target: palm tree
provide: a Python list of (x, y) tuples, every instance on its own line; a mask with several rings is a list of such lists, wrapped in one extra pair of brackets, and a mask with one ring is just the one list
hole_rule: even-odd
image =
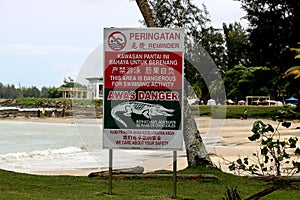
[(285, 76), (283, 77), (294, 77), (294, 79), (298, 79), (300, 76), (300, 66), (295, 66), (290, 68), (285, 72)]
[[(297, 80), (297, 95), (296, 93), (298, 101), (297, 104), (297, 111), (300, 111), (300, 89), (298, 82), (300, 79), (300, 66), (294, 66), (290, 68), (285, 72), (284, 77), (285, 78), (292, 77), (296, 80)], [(296, 53), (295, 57), (293, 58), (298, 59), (300, 58), (300, 48), (290, 48), (291, 51), (295, 51)], [(300, 42), (297, 43), (300, 44)]]

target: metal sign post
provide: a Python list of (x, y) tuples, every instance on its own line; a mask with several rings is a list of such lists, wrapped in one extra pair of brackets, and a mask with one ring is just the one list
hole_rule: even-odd
[(173, 151), (173, 194), (172, 198), (176, 199), (177, 197), (176, 193), (177, 189), (177, 151)]
[(113, 154), (113, 150), (111, 149), (109, 149), (109, 177), (108, 190), (108, 194), (111, 195), (112, 195), (112, 168)]

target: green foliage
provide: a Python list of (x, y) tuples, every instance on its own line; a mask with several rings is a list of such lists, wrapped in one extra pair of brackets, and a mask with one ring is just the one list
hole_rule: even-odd
[[(210, 20), (208, 11), (204, 5), (199, 8), (193, 4), (191, 0), (177, 0), (173, 1), (169, 0), (160, 0), (156, 1), (150, 0), (149, 3), (153, 11), (154, 17), (157, 21), (160, 27), (183, 27), (185, 30), (186, 38), (187, 42), (185, 44), (186, 49), (185, 56), (185, 77), (190, 85), (192, 86), (199, 96), (197, 97), (208, 98), (210, 95), (207, 88), (210, 84), (209, 80), (215, 80), (216, 73), (217, 74), (223, 73), (223, 69), (225, 68), (224, 60), (225, 54), (224, 39), (221, 31), (209, 25)], [(201, 46), (202, 49), (196, 49), (196, 46)], [(208, 57), (213, 58), (208, 63)], [(214, 70), (212, 66), (219, 69)], [(206, 78), (206, 81), (203, 79)]]
[(191, 0), (185, 0), (187, 1), (179, 0), (172, 1), (170, 0), (158, 0), (156, 1), (152, 0), (148, 0), (149, 3), (152, 9), (155, 18), (160, 28), (161, 27), (185, 27), (186, 34), (190, 37), (194, 37), (194, 36), (199, 34), (199, 28), (201, 29), (206, 26), (209, 21), (208, 14), (206, 7), (200, 9), (191, 2)]
[(232, 99), (236, 98), (241, 99), (246, 97), (244, 96), (249, 96), (253, 95), (254, 96), (259, 95), (259, 96), (272, 94), (275, 86), (275, 81), (273, 80), (275, 76), (274, 72), (268, 67), (253, 67), (235, 66), (235, 67), (227, 71), (223, 79), (227, 95), (227, 97)]
[(299, 38), (299, 14), (300, 4), (298, 0), (237, 0), (240, 2), (242, 7), (247, 13), (245, 17), (249, 22), (249, 42), (251, 43), (251, 47), (249, 57), (252, 65), (263, 65), (278, 66), (283, 69), (281, 71), (282, 72), (289, 67), (294, 65), (292, 58), (293, 56), (288, 48), (295, 44)]
[(17, 100), (16, 98), (16, 103), (19, 105), (29, 106), (36, 105), (40, 105), (44, 103), (45, 101), (45, 99), (43, 98), (18, 98)]
[[(220, 74), (223, 74), (226, 69), (225, 59), (225, 54), (224, 39), (222, 34), (218, 29), (211, 27), (207, 27), (209, 28), (204, 28), (201, 33), (202, 37), (203, 38), (196, 38), (199, 43), (208, 53), (210, 57), (211, 57), (215, 64), (218, 68)], [(202, 70), (197, 70), (200, 71)]]
[[(40, 91), (36, 86), (16, 88), (15, 85), (3, 85), (0, 81), (0, 98), (8, 99), (27, 98), (58, 98), (62, 97), (62, 94), (57, 87), (49, 87), (43, 86)], [(86, 88), (87, 87), (83, 85), (74, 81), (71, 77), (67, 77), (69, 78), (64, 78), (64, 82), (60, 87), (72, 88), (73, 87), (82, 88)]]
[(231, 24), (227, 25), (223, 22), (223, 27), (225, 43), (226, 46), (225, 51), (226, 51), (225, 62), (226, 69), (224, 69), (225, 73), (228, 70), (232, 69), (234, 66), (238, 65), (242, 65), (247, 66), (249, 63), (247, 56), (247, 52), (249, 48), (248, 36), (246, 32), (243, 28), (240, 23), (236, 22)]
[(74, 79), (73, 79), (70, 77), (66, 78), (64, 78), (63, 83), (60, 87), (67, 88), (73, 88), (75, 84)]
[(57, 89), (59, 88), (54, 87), (50, 87), (52, 88), (49, 88), (47, 93), (48, 93), (47, 97), (50, 98), (58, 98), (62, 97), (62, 93)]
[[(300, 99), (300, 89), (299, 85), (300, 81), (300, 67), (298, 62), (298, 66), (293, 66), (289, 68), (289, 69), (285, 71), (284, 76), (286, 78), (288, 78), (292, 77), (292, 80), (290, 80), (290, 85), (292, 85), (294, 86), (294, 90), (298, 99)], [(299, 59), (297, 60), (299, 63), (300, 53), (300, 48), (290, 48), (290, 50), (296, 52), (295, 59)], [(297, 104), (297, 110), (300, 111), (300, 101), (298, 101)], [(299, 41), (298, 44), (300, 44)]]
[(72, 100), (70, 99), (64, 99), (58, 98), (60, 99), (52, 98), (19, 98), (17, 99), (16, 100), (16, 104), (25, 107), (42, 107), (40, 106), (54, 107), (58, 105), (67, 105), (71, 106), (72, 104)]
[(11, 99), (19, 98), (23, 96), (22, 91), (20, 88), (16, 88), (12, 83), (12, 85), (8, 84), (9, 85), (3, 85), (0, 81), (0, 98)]
[(236, 97), (240, 99), (243, 98), (248, 95), (248, 92), (250, 88), (248, 87), (249, 79), (249, 72), (247, 68), (243, 66), (235, 66), (235, 67), (227, 71), (226, 72), (224, 78), (223, 78), (226, 91), (228, 98)]
[(300, 172), (300, 162), (297, 161), (299, 157), (299, 149), (297, 146), (298, 137), (291, 137), (287, 140), (285, 139), (281, 139), (279, 130), (278, 128), (280, 125), (288, 129), (291, 125), (291, 122), (285, 121), (283, 117), (285, 113), (290, 113), (286, 107), (285, 111), (279, 111), (280, 114), (275, 117), (278, 123), (276, 128), (269, 124), (264, 123), (262, 120), (258, 120), (253, 123), (252, 131), (252, 135), (247, 138), (253, 142), (258, 142), (260, 145), (260, 150), (255, 153), (253, 153), (256, 163), (250, 163), (248, 158), (241, 159), (240, 158), (230, 164), (229, 169), (232, 171), (244, 171), (249, 172), (256, 175), (271, 175), (280, 176), (283, 172), (285, 175), (289, 175)]
[[(290, 51), (290, 47), (294, 47), (299, 41), (300, 30), (299, 28), (300, 14), (299, 16), (300, 5), (299, 0), (238, 0), (241, 4), (242, 9), (246, 12), (245, 20), (248, 20), (249, 24), (247, 31), (249, 47), (247, 50), (247, 58), (248, 63), (244, 66), (268, 66), (274, 74), (268, 76), (272, 78), (270, 84), (265, 85), (264, 91), (275, 97), (277, 96), (276, 91), (280, 92), (285, 91), (287, 96), (295, 95), (298, 91), (299, 81), (294, 84), (286, 83), (286, 81), (282, 80), (282, 76), (287, 69), (293, 66), (299, 66), (299, 59), (295, 60), (295, 52)], [(267, 76), (266, 80), (270, 80)]]
[(22, 88), (23, 96), (23, 97), (27, 98), (25, 97), (40, 97), (40, 90), (35, 86), (33, 86), (29, 88)]

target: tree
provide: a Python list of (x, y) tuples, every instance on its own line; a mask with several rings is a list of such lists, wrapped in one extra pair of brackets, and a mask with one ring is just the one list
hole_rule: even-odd
[(246, 32), (242, 27), (240, 23), (237, 22), (227, 25), (223, 22), (223, 28), (225, 43), (226, 49), (225, 64), (226, 68), (225, 71), (232, 69), (234, 66), (238, 65), (247, 66), (249, 62), (247, 56), (247, 51), (249, 47), (248, 38), (248, 36)]
[(136, 2), (143, 16), (144, 20), (145, 23), (147, 27), (159, 27), (159, 24), (158, 24), (156, 19), (154, 18), (152, 9), (151, 9), (147, 0), (137, 0)]
[(21, 89), (15, 88), (15, 87), (12, 83), (12, 85), (9, 84), (5, 86), (1, 83), (0, 84), (0, 98), (14, 99), (22, 97), (22, 93)]
[(258, 66), (254, 67), (250, 67), (248, 68), (249, 72), (249, 78), (248, 76), (249, 86), (249, 94), (252, 95), (258, 96), (263, 95), (270, 95), (274, 93), (273, 89), (274, 87), (274, 80), (273, 82), (274, 75), (274, 71), (269, 68), (270, 67), (262, 66)]
[(289, 47), (293, 46), (298, 41), (300, 33), (300, 1), (298, 0), (237, 0), (241, 2), (242, 8), (248, 13), (245, 17), (249, 22), (249, 29), (250, 51), (249, 56), (252, 66), (268, 66), (272, 67), (276, 66), (280, 68), (279, 73), (282, 74), (287, 69), (292, 66), (294, 66), (291, 52), (289, 51)]
[(41, 89), (40, 93), (40, 97), (43, 98), (48, 98), (49, 96), (48, 97), (48, 92), (50, 88), (49, 88), (45, 86), (44, 85)]
[(240, 66), (236, 66), (225, 73), (224, 80), (226, 91), (228, 98), (236, 99), (240, 99), (246, 96), (251, 95), (259, 96), (264, 95), (271, 95), (275, 96), (276, 91), (273, 91), (274, 85), (276, 82), (272, 79), (274, 79), (274, 72), (270, 68), (266, 67), (250, 67)]
[[(296, 84), (294, 84), (296, 87), (296, 95), (298, 99), (297, 108), (298, 111), (300, 111), (300, 86), (299, 88), (300, 80), (300, 66), (293, 66), (286, 71), (284, 75), (285, 78), (291, 77), (295, 80), (292, 81)], [(290, 48), (290, 50), (296, 52), (296, 55), (293, 57), (296, 59), (300, 59), (300, 48)], [(299, 41), (298, 44), (300, 44)]]
[(62, 97), (62, 93), (58, 90), (59, 89), (55, 87), (51, 87), (49, 88), (48, 89), (48, 93), (47, 97), (50, 98), (58, 98)]
[[(293, 58), (293, 53), (288, 49), (299, 41), (300, 29), (299, 31), (300, 23), (300, 1), (296, 0), (237, 0), (241, 2), (241, 6), (247, 13), (245, 17), (243, 17), (249, 21), (249, 26), (247, 30), (249, 37), (249, 48), (247, 54), (250, 62), (244, 66), (267, 66), (275, 73), (273, 81), (273, 93), (275, 91), (282, 93), (284, 88), (288, 88), (285, 81), (282, 78), (282, 74), (289, 68), (296, 65), (296, 62)], [(290, 93), (290, 90), (285, 92)]]
[(59, 87), (62, 88), (86, 88), (86, 86), (78, 82), (75, 82), (73, 78), (69, 77), (68, 78), (64, 78), (63, 84)]
[(0, 98), (4, 98), (4, 86), (0, 81)]
[[(157, 0), (159, 1), (150, 0), (149, 3), (151, 7), (150, 10), (152, 10), (154, 20), (158, 27), (185, 27), (185, 33), (187, 36), (199, 39), (202, 35), (201, 30), (207, 27), (206, 26), (209, 21), (207, 9), (204, 5), (202, 10), (197, 7), (191, 3), (191, 0)], [(144, 0), (140, 2), (145, 2)]]
[(212, 27), (207, 27), (209, 28), (203, 28), (202, 30), (202, 34), (201, 38), (196, 39), (201, 42), (201, 46), (207, 51), (214, 62), (217, 66), (219, 70), (219, 71), (222, 75), (226, 71), (225, 54), (224, 40), (222, 34), (219, 30)]
[(39, 98), (40, 96), (40, 90), (35, 86), (33, 86), (29, 88), (22, 88), (23, 96), (23, 97), (27, 98), (25, 97), (32, 97)]
[(64, 78), (63, 83), (60, 87), (65, 88), (73, 88), (75, 84), (74, 79), (73, 79), (70, 77), (66, 78)]
[[(154, 26), (155, 27), (185, 27), (186, 35), (191, 36), (198, 35), (200, 31), (197, 31), (197, 25), (203, 26), (205, 20), (201, 17), (201, 13), (197, 7), (191, 4), (190, 0), (182, 1), (181, 0), (169, 1), (162, 0), (156, 1), (149, 1), (152, 7), (152, 9), (149, 4), (147, 0), (136, 0), (142, 14), (145, 22), (148, 27)], [(206, 150), (204, 146), (203, 141), (198, 130), (195, 122), (191, 115), (191, 112), (188, 106), (184, 106), (184, 117), (186, 121), (184, 128), (184, 137), (187, 154), (188, 166), (208, 165), (212, 165)], [(187, 105), (187, 101), (185, 97), (185, 105)]]
[(249, 87), (249, 81), (248, 83), (249, 77), (249, 72), (247, 68), (243, 66), (238, 66), (238, 65), (233, 68), (227, 71), (226, 72), (223, 80), (224, 80), (225, 87), (226, 89), (227, 97), (233, 99), (242, 99), (249, 94), (248, 92), (250, 88)]

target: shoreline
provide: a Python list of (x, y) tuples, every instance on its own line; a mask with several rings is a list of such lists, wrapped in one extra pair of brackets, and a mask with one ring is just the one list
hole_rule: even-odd
[[(206, 147), (211, 159), (216, 166), (222, 169), (222, 171), (231, 173), (228, 168), (229, 161), (234, 161), (239, 157), (244, 158), (242, 157), (250, 156), (259, 149), (258, 143), (249, 141), (247, 137), (251, 135), (252, 124), (258, 119), (252, 119), (250, 118), (246, 120), (236, 119), (213, 119), (209, 117), (194, 117), (198, 128), (203, 139), (208, 138), (222, 137), (221, 141), (209, 143)], [(10, 121), (45, 123), (62, 123), (66, 124), (87, 123), (102, 123), (102, 119), (76, 119), (70, 116), (65, 117), (56, 117), (58, 118), (51, 117), (41, 118), (33, 117), (29, 118), (23, 117), (16, 117), (12, 119), (0, 119), (1, 122)], [(144, 161), (137, 166), (144, 167), (144, 173), (159, 170), (172, 170), (173, 166), (173, 159), (171, 155), (170, 157), (159, 157)], [(32, 174), (45, 175), (56, 175), (79, 176), (86, 176), (93, 172), (103, 171), (105, 169), (93, 169), (89, 168), (85, 169), (84, 168), (76, 169), (69, 168), (67, 169), (60, 169), (33, 171)], [(296, 136), (300, 135), (300, 120), (295, 120), (290, 128), (279, 127), (282, 138), (288, 138), (291, 136)], [(182, 155), (177, 157), (177, 169), (181, 170), (187, 167), (187, 161), (186, 156)], [(274, 126), (275, 128), (276, 122), (268, 119), (261, 120)]]
[(10, 121), (8, 122), (16, 121), (21, 122), (40, 123), (48, 123), (67, 124), (76, 124), (76, 123), (80, 124), (85, 123), (89, 124), (92, 123), (102, 123), (102, 118), (74, 118), (73, 116), (57, 117), (32, 117), (16, 116), (18, 117), (4, 118), (0, 118), (0, 122)]
[[(108, 168), (102, 169), (94, 169), (86, 168), (88, 169), (81, 168), (83, 169), (67, 169), (47, 170), (34, 171), (30, 174), (38, 175), (57, 176), (87, 176), (91, 173), (95, 172), (108, 171)], [(140, 164), (138, 166), (144, 168), (144, 173), (147, 173), (162, 170), (172, 171), (173, 167), (172, 163), (173, 165), (172, 157), (169, 157), (165, 158), (159, 158), (147, 160)], [(177, 170), (182, 170), (186, 168), (187, 166), (187, 161), (186, 156), (178, 156), (177, 159)], [(118, 169), (124, 169), (122, 168), (113, 168), (113, 170)], [(157, 162), (152, 162), (155, 161)]]
[(32, 117), (16, 116), (17, 117), (13, 117), (1, 118), (0, 121), (12, 121), (29, 122), (46, 123), (74, 123), (75, 121), (75, 120), (72, 116), (60, 117)]

